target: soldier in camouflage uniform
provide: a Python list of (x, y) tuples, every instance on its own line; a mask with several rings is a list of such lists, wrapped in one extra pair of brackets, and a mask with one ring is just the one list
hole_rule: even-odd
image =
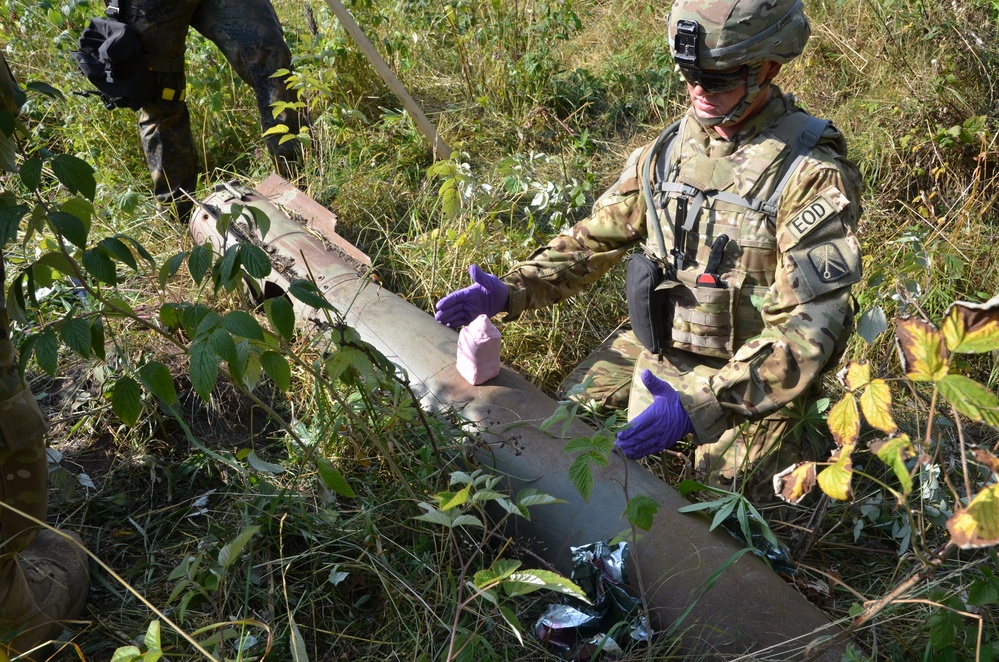
[[(178, 217), (185, 220), (192, 205), (182, 191), (194, 191), (199, 171), (198, 152), (192, 133), (189, 110), (185, 102), (184, 56), (189, 25), (216, 44), (244, 82), (250, 85), (255, 92), (263, 130), (285, 123), (293, 135), (300, 130), (300, 118), (296, 111), (284, 110), (274, 118), (272, 103), (293, 101), (282, 78), (271, 78), (278, 69), (291, 69), (291, 55), (275, 10), (268, 0), (121, 0), (118, 19), (131, 25), (139, 34), (145, 54), (157, 80), (157, 100), (141, 109), (139, 120), (141, 140), (153, 181), (155, 195), (163, 204), (175, 204)], [(300, 150), (298, 141), (290, 140), (279, 145), (281, 135), (271, 135), (266, 138), (267, 147), (276, 160), (278, 171), (286, 178), (293, 177)]]
[[(77, 617), (85, 605), (89, 589), (89, 573), (78, 537), (40, 528), (32, 519), (45, 521), (47, 502), (47, 459), (44, 442), (46, 423), (33, 395), (20, 378), (15, 351), (10, 336), (4, 297), (4, 273), (3, 256), (0, 250), (0, 660), (6, 660), (9, 655), (26, 652), (58, 635), (63, 628), (63, 622)], [(14, 80), (0, 48), (0, 174), (17, 172), (16, 149), (12, 129), (25, 95)], [(18, 509), (23, 515), (12, 510), (8, 505)]]
[(630, 458), (661, 452), (691, 434), (695, 447), (695, 468), (702, 480), (760, 501), (773, 499), (772, 475), (795, 461), (817, 456), (789, 431), (788, 407), (815, 397), (821, 375), (837, 363), (853, 324), (851, 286), (861, 279), (861, 256), (856, 233), (862, 185), (857, 167), (847, 159), (843, 135), (831, 125), (807, 115), (772, 82), (783, 64), (800, 55), (811, 31), (800, 0), (676, 0), (669, 18), (670, 45), (692, 101), (673, 138), (646, 145), (633, 152), (617, 182), (596, 201), (591, 216), (557, 237), (500, 279), (473, 267), (473, 285), (450, 294), (438, 303), (437, 320), (455, 328), (479, 315), (506, 312), (508, 319), (579, 293), (636, 246), (667, 274), (657, 292), (665, 292), (665, 302), (656, 305), (672, 325), (664, 346), (656, 353), (641, 345), (632, 331), (618, 332), (568, 378), (563, 390), (589, 376), (596, 378), (589, 394), (610, 407), (627, 407), (630, 426), (618, 434), (616, 445)]

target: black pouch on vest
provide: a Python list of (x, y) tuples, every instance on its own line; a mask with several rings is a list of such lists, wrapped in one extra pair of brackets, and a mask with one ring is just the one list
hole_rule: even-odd
[(667, 278), (661, 266), (640, 252), (636, 252), (629, 257), (627, 265), (626, 284), (626, 293), (630, 319), (633, 331), (644, 347), (654, 354), (662, 354), (668, 346), (671, 320), (668, 290), (660, 287)]
[(155, 99), (154, 77), (143, 51), (138, 34), (130, 25), (108, 18), (94, 17), (80, 36), (80, 49), (72, 52), (81, 71), (100, 92), (100, 96), (108, 109), (126, 107), (136, 111)]

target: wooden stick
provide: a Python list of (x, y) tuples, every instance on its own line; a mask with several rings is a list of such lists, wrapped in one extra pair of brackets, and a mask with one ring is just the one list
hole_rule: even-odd
[(421, 132), (429, 139), (434, 150), (438, 157), (442, 159), (448, 159), (452, 151), (449, 145), (440, 137), (435, 128), (426, 117), (419, 106), (371, 43), (343, 4), (338, 0), (326, 0), (327, 4), (384, 81), (395, 95), (399, 97), (406, 109), (414, 119)]

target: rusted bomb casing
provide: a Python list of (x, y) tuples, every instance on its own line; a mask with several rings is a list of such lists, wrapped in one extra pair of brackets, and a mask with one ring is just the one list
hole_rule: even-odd
[[(688, 609), (687, 617), (675, 628), (687, 656), (706, 655), (705, 659), (727, 659), (750, 653), (755, 660), (800, 660), (805, 645), (837, 631), (830, 619), (751, 554), (743, 554), (712, 582), (712, 575), (742, 549), (726, 532), (710, 531), (706, 518), (676, 511), (687, 503), (678, 493), (635, 462), (614, 454), (608, 466), (594, 469), (594, 486), (589, 502), (583, 500), (567, 476), (573, 457), (561, 452), (566, 439), (594, 434), (594, 430), (579, 421), (570, 423), (563, 440), (539, 430), (539, 424), (553, 413), (558, 404), (505, 366), (499, 376), (480, 386), (469, 385), (455, 370), (457, 332), (440, 325), (429, 315), (361, 274), (365, 263), (345, 258), (269, 202), (267, 196), (281, 198), (292, 214), (302, 214), (286, 182), (273, 175), (254, 190), (229, 187), (205, 199), (206, 209), (227, 210), (234, 204), (254, 205), (269, 215), (271, 224), (264, 246), (279, 267), (268, 280), (274, 294), (293, 280), (312, 273), (323, 295), (358, 334), (406, 372), (425, 407), (433, 411), (455, 411), (478, 430), (477, 462), (504, 475), (512, 492), (531, 487), (565, 500), (567, 504), (534, 508), (530, 521), (515, 517), (510, 532), (566, 575), (571, 569), (570, 547), (612, 538), (629, 527), (623, 516), (628, 498), (644, 494), (660, 504), (650, 531), (642, 532), (633, 547), (628, 569), (632, 586), (643, 585), (652, 626), (658, 633), (668, 629)], [(217, 247), (241, 239), (237, 236), (220, 237), (212, 214), (195, 211), (190, 228), (196, 242), (212, 241)], [(319, 319), (316, 311), (295, 302), (300, 321)], [(839, 661), (842, 646), (817, 659)]]

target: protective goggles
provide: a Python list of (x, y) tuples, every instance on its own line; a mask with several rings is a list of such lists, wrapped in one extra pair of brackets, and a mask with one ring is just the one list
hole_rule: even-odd
[(682, 66), (678, 68), (686, 82), (692, 86), (700, 86), (708, 93), (720, 93), (730, 91), (745, 83), (747, 79), (748, 66), (744, 66), (734, 71), (725, 73), (706, 71)]

